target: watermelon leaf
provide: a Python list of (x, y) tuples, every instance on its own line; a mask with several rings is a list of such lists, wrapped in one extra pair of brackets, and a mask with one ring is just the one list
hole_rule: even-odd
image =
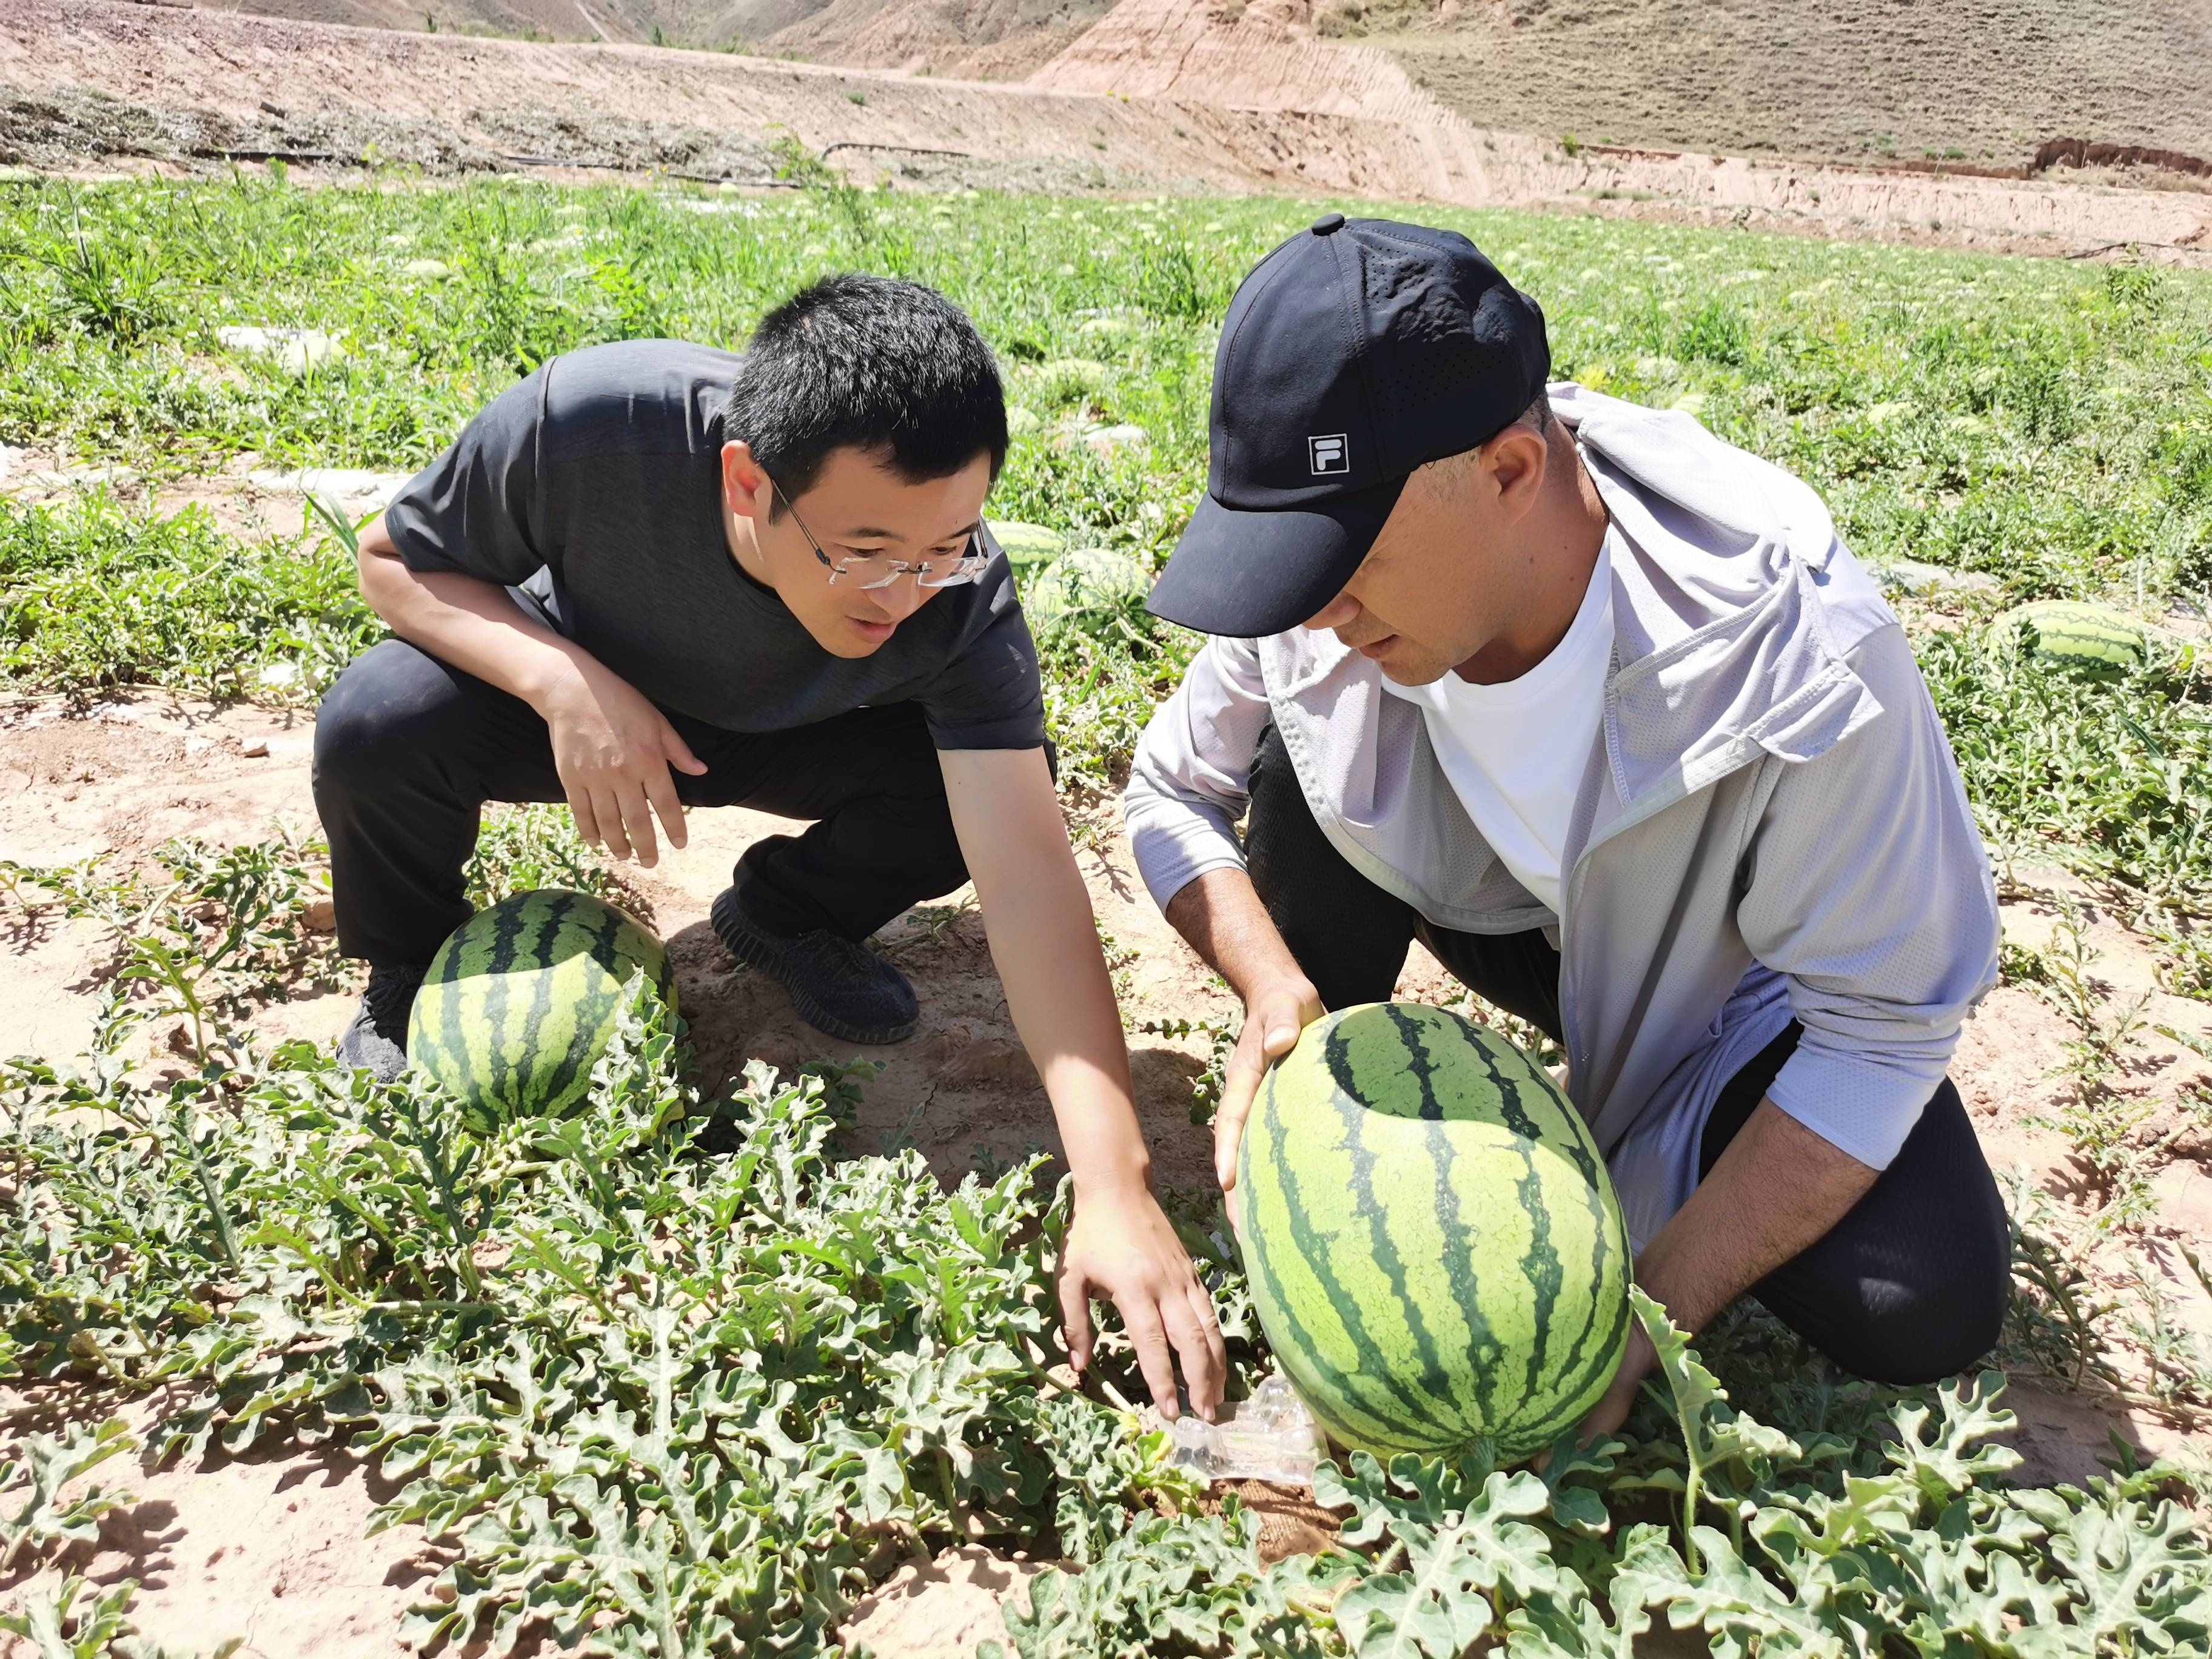
[(1740, 1527), (1742, 1502), (1770, 1478), (1778, 1462), (1800, 1460), (1802, 1449), (1789, 1435), (1736, 1413), (1729, 1404), (1727, 1392), (1690, 1347), (1687, 1336), (1674, 1326), (1663, 1309), (1638, 1286), (1630, 1286), (1631, 1307), (1652, 1342), (1676, 1424), (1686, 1450), (1688, 1466), (1683, 1486), (1682, 1526), (1691, 1542), (1691, 1565), (1695, 1568), (1699, 1503), (1710, 1502), (1729, 1517), (1732, 1528)]
[(1896, 1438), (1882, 1449), (1888, 1462), (1902, 1473), (1929, 1503), (1940, 1505), (1959, 1493), (1988, 1486), (2021, 1463), (2020, 1453), (2002, 1444), (1974, 1445), (2016, 1427), (2016, 1416), (1995, 1406), (2005, 1386), (2002, 1372), (1987, 1370), (1963, 1390), (1955, 1379), (1946, 1380), (1937, 1390), (1935, 1410), (1926, 1401), (1901, 1401), (1892, 1409), (1891, 1419)]
[(1452, 1464), (1401, 1453), (1385, 1468), (1370, 1453), (1354, 1453), (1348, 1480), (1326, 1463), (1316, 1470), (1316, 1498), (1327, 1507), (1352, 1506), (1355, 1516), (1342, 1534), (1346, 1543), (1383, 1543), (1375, 1560), (1381, 1570), (1344, 1593), (1334, 1604), (1337, 1624), (1355, 1655), (1420, 1656), (1420, 1659), (1444, 1659), (1465, 1651), (1492, 1628), (1498, 1591), (1518, 1604), (1554, 1589), (1560, 1579), (1543, 1533), (1520, 1518), (1546, 1512), (1551, 1498), (1543, 1482), (1530, 1473), (1495, 1471), (1480, 1455)]

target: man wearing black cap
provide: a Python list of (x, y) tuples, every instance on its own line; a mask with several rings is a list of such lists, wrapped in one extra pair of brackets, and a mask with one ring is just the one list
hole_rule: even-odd
[[(1901, 630), (1809, 488), (1676, 413), (1656, 413), (1549, 377), (1543, 314), (1458, 234), (1329, 214), (1261, 261), (1232, 301), (1216, 362), (1208, 490), (1151, 599), (1158, 615), (1216, 635), (1147, 728), (1124, 801), (1139, 866), (1168, 918), (1243, 997), (1247, 1012), (1218, 1120), (1218, 1174), (1234, 1206), (1235, 1149), (1261, 1073), (1322, 1010), (1389, 998), (1414, 938), (1473, 990), (1546, 1030), (1567, 1053), (1567, 1088), (1607, 1155), (1648, 1291), (1694, 1330), (1747, 1291), (1848, 1370), (1892, 1382), (1924, 1382), (1966, 1367), (1995, 1342), (2007, 1300), (2008, 1250), (2003, 1209), (1947, 1067), (1962, 1020), (1994, 981), (1998, 923), (1987, 861), (1957, 771)], [(1653, 1358), (1639, 1334), (1590, 1427), (1616, 1426)]]

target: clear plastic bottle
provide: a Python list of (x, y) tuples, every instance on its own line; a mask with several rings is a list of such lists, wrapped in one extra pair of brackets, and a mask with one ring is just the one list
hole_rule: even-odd
[(1188, 1412), (1166, 1426), (1174, 1447), (1168, 1463), (1208, 1481), (1258, 1480), (1294, 1485), (1310, 1485), (1316, 1459), (1324, 1449), (1323, 1437), (1309, 1411), (1280, 1372), (1270, 1373), (1246, 1400), (1224, 1403), (1218, 1422), (1207, 1423)]

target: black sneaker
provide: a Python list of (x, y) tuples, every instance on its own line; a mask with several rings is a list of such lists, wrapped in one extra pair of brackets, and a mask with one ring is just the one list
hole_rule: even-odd
[(426, 964), (389, 964), (373, 967), (357, 1013), (337, 1042), (337, 1057), (343, 1063), (371, 1071), (380, 1082), (393, 1082), (408, 1066), (407, 1045), (410, 1018), (416, 994), (427, 971)]
[(734, 888), (726, 890), (712, 905), (711, 925), (718, 936), (738, 960), (761, 970), (784, 985), (799, 1017), (814, 1028), (842, 1041), (870, 1045), (895, 1043), (910, 1036), (918, 1022), (918, 1003), (911, 984), (894, 965), (863, 945), (822, 929), (789, 939), (769, 933), (744, 915)]

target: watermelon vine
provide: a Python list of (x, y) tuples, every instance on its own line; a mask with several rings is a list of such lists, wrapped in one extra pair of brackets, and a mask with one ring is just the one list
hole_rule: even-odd
[[(1462, 1656), (1502, 1642), (1516, 1656), (1622, 1656), (1656, 1623), (1705, 1632), (1717, 1655), (2200, 1653), (2212, 1624), (2212, 1559), (2168, 1492), (2174, 1471), (2130, 1467), (2084, 1489), (2009, 1492), (1995, 1381), (1862, 1407), (1853, 1431), (1790, 1433), (1752, 1420), (1650, 1303), (1638, 1303), (1664, 1370), (1635, 1439), (1556, 1446), (1542, 1472), (1499, 1470), (1486, 1455), (1323, 1466), (1316, 1494), (1350, 1517), (1334, 1548), (1266, 1565), (1256, 1519), (1231, 1501), (1213, 1516), (1130, 1412), (1072, 1388), (1052, 1340), (1047, 1285), (1063, 1211), (1036, 1188), (1035, 1164), (944, 1191), (915, 1152), (839, 1159), (832, 1146), (866, 1072), (821, 1066), (787, 1080), (756, 1064), (730, 1094), (708, 1098), (684, 1079), (681, 1032), (638, 998), (576, 1115), (472, 1132), (456, 1103), (428, 1088), (376, 1085), (300, 1043), (267, 1053), (220, 1027), (192, 1075), (149, 1085), (116, 1058), (129, 1018), (119, 1007), (83, 1068), (13, 1061), (0, 1090), (0, 1150), (10, 1189), (0, 1261), (10, 1376), (93, 1379), (116, 1400), (166, 1390), (142, 1452), (155, 1461), (342, 1434), (398, 1486), (373, 1525), (417, 1524), (453, 1555), (402, 1635), (427, 1653), (481, 1638), (503, 1654), (540, 1626), (561, 1645), (661, 1659), (757, 1651), (825, 1652), (854, 1601), (906, 1559), (961, 1540), (1057, 1559), (1007, 1617), (1011, 1654)], [(64, 1488), (132, 1443), (121, 1420), (33, 1443), (0, 1474), (0, 1549), (10, 1556), (87, 1534), (119, 1492)], [(125, 1605), (77, 1583), (13, 1621), (128, 1638)], [(1224, 1310), (1241, 1329), (1241, 1285), (1216, 1262)]]

